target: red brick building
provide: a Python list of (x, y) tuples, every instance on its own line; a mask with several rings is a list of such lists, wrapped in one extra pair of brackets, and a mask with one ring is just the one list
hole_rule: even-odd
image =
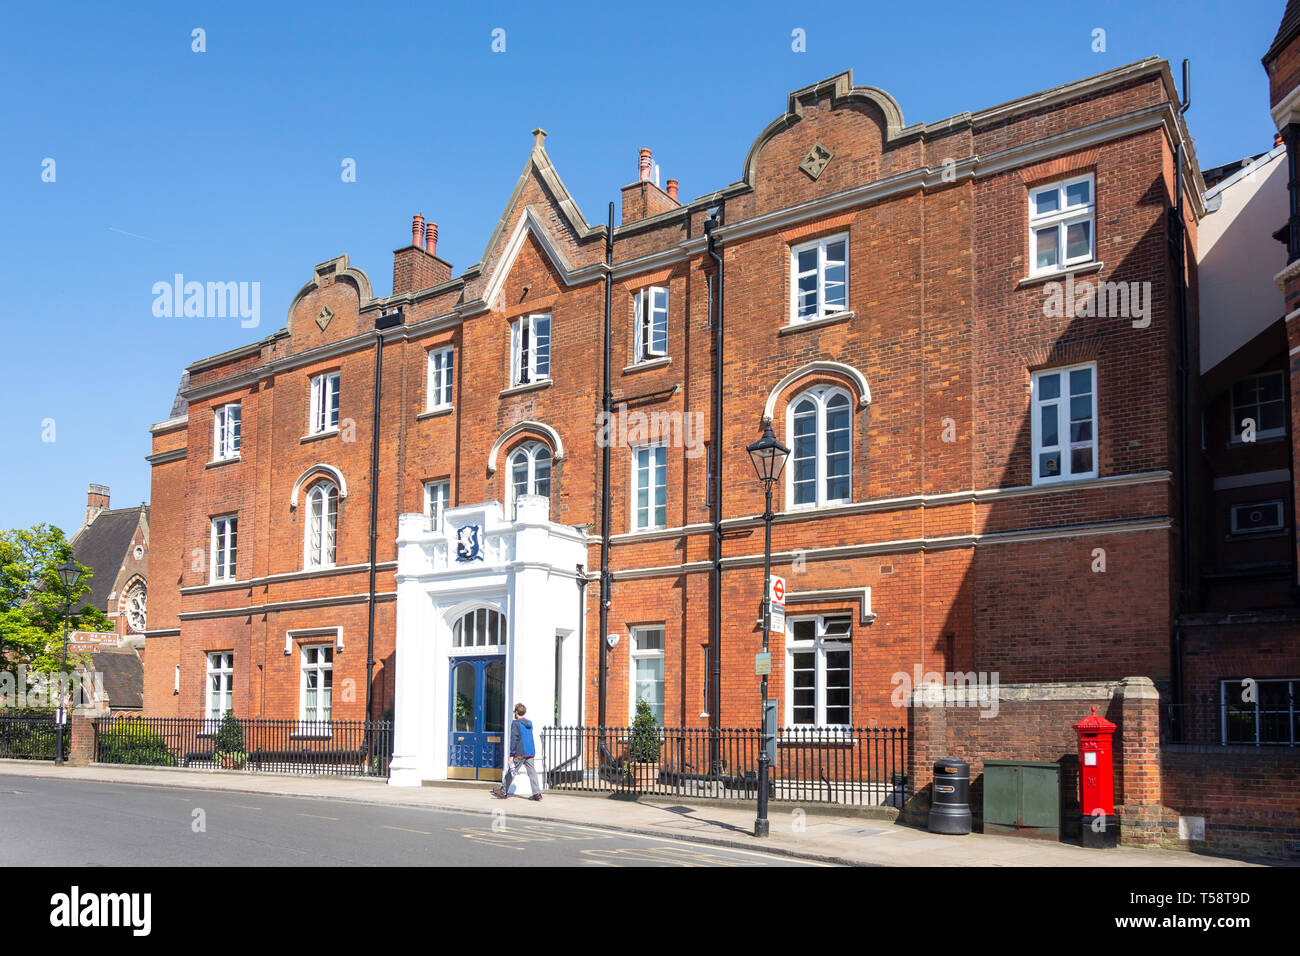
[[(1004, 683), (1117, 680), (1139, 674), (1170, 686), (1172, 624), (1197, 566), (1178, 516), (1193, 507), (1180, 452), (1179, 397), (1180, 349), (1195, 358), (1195, 241), (1203, 188), (1167, 62), (1152, 58), (993, 107), (909, 126), (894, 98), (843, 73), (795, 92), (742, 158), (737, 182), (688, 201), (651, 181), (646, 153), (613, 232), (584, 218), (548, 158), (541, 129), (479, 262), (458, 273), (436, 255), (436, 227), (416, 216), (411, 243), (395, 251), (392, 295), (376, 296), (369, 277), (342, 255), (317, 265), (275, 335), (189, 366), (173, 416), (153, 427), (153, 589), (146, 661), (147, 714), (357, 718), (393, 707), (400, 590), (419, 575), (399, 568), (399, 515), (416, 514), (469, 539), (513, 521), (524, 494), (547, 498), (550, 516), (518, 527), (580, 528), (585, 562), (547, 570), (551, 600), (581, 608), (574, 642), (486, 680), (494, 708), (528, 685), (540, 722), (551, 722), (550, 686), (563, 722), (625, 724), (639, 695), (670, 725), (752, 726), (757, 719), (764, 496), (745, 451), (767, 418), (793, 455), (776, 490), (772, 569), (788, 581), (790, 640), (773, 635), (771, 683), (784, 725), (902, 725), (898, 675), (922, 671), (993, 672)], [(544, 611), (518, 598), (479, 608), (468, 598), (437, 628), (454, 647), (477, 633), (477, 653), (514, 644), (514, 630)], [(612, 405), (629, 427), (612, 442), (606, 500), (601, 437), (607, 292)], [(1184, 149), (1186, 271), (1170, 253), (1178, 144)], [(411, 693), (456, 679), (442, 660), (410, 677)], [(602, 520), (610, 522), (607, 624), (601, 633)]]

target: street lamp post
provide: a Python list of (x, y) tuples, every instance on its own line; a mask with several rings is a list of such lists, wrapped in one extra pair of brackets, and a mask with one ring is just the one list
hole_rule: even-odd
[[(762, 611), (763, 635), (763, 655), (768, 654), (771, 619), (770, 597), (771, 585), (771, 530), (773, 517), (772, 502), (772, 488), (784, 468), (790, 450), (776, 439), (769, 421), (765, 421), (763, 435), (747, 449), (765, 491), (765, 521), (764, 580)], [(768, 727), (768, 674), (764, 672), (761, 679), (762, 708), (761, 712), (762, 746), (759, 756), (758, 804), (754, 832), (755, 837), (769, 836), (768, 803), (768, 782), (771, 758), (769, 754), (774, 742)]]
[(64, 628), (60, 670), (57, 684), (59, 697), (56, 730), (56, 749), (54, 760), (56, 766), (63, 765), (63, 730), (66, 718), (63, 693), (63, 676), (66, 671), (67, 649), (69, 625), (72, 602), (72, 590), (80, 576), (80, 570), (74, 561), (70, 558), (57, 568), (57, 573), (64, 590)]

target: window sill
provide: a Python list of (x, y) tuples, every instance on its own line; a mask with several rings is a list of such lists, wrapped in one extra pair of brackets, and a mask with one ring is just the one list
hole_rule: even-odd
[(672, 361), (670, 356), (663, 356), (626, 366), (622, 370), (624, 374), (629, 374), (652, 369), (666, 367), (671, 365)]
[(305, 443), (340, 435), (340, 429), (336, 428), (332, 428), (324, 431), (309, 434), (300, 438), (300, 443)]
[(1063, 268), (1055, 271), (1032, 275), (1021, 279), (1017, 283), (1016, 288), (1022, 288), (1054, 281), (1059, 281), (1076, 274), (1087, 274), (1099, 271), (1104, 267), (1104, 262), (1094, 260)]
[(204, 467), (208, 469), (237, 462), (241, 460), (241, 456), (238, 454), (225, 458), (215, 459), (206, 463)]
[(553, 380), (549, 378), (539, 381), (520, 385), (516, 385), (503, 390), (499, 393), (499, 397), (505, 397), (530, 391), (539, 390), (551, 387)]
[(852, 504), (852, 500), (837, 500), (816, 504), (812, 504), (792, 505), (786, 508), (782, 513), (787, 514), (799, 514), (809, 512), (814, 512), (841, 507), (847, 505)]
[(813, 319), (790, 323), (780, 329), (778, 335), (791, 334), (811, 328), (818, 328), (850, 321), (855, 318), (856, 313), (850, 310), (826, 315)]
[(454, 405), (447, 405), (435, 407), (417, 415), (415, 420), (419, 421), (451, 414), (454, 410)]
[(1083, 482), (1095, 481), (1099, 479), (1098, 473), (1088, 473), (1090, 474), (1064, 476), (1048, 478), (1044, 479), (1040, 478), (1032, 478), (1031, 483), (1031, 487), (1045, 487)]

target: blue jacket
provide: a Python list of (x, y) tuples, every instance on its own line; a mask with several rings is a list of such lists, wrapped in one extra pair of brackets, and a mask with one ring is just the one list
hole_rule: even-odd
[(510, 730), (510, 741), (509, 756), (535, 757), (535, 747), (532, 730), (532, 722), (526, 718), (517, 718), (512, 720)]

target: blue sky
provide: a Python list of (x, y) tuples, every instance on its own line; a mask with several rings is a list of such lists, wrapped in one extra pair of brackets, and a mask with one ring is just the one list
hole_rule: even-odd
[[(167, 417), (180, 372), (191, 361), (258, 339), (282, 327), (288, 303), (317, 263), (344, 252), (372, 277), (377, 295), (391, 292), (391, 251), (409, 241), (411, 215), (418, 211), (440, 226), (439, 254), (458, 271), (477, 261), (530, 149), (532, 127), (548, 129), (547, 151), (589, 221), (603, 222), (605, 206), (635, 174), (638, 148), (652, 147), (663, 179), (677, 178), (690, 199), (735, 181), (751, 141), (784, 107), (787, 92), (850, 67), (857, 83), (883, 87), (898, 99), (908, 124), (975, 110), (1152, 55), (1193, 61), (1193, 106), (1188, 118), (1204, 168), (1271, 147), (1267, 80), (1260, 61), (1282, 17), (1283, 0), (1238, 3), (1181, 2), (705, 4), (363, 4), (11, 4), (0, 40), (0, 267), (5, 409), (0, 430), (7, 461), (0, 473), (0, 529), (51, 521), (71, 533), (83, 517), (87, 482), (110, 484), (115, 508), (149, 499), (148, 425)], [(189, 280), (261, 283), (261, 324), (245, 329), (238, 318), (155, 318), (153, 285), (177, 273)], [(806, 30), (806, 52), (791, 51), (794, 29)], [(205, 30), (206, 53), (191, 50), (193, 29)], [(342, 182), (341, 163), (356, 160), (356, 182)], [(505, 53), (491, 51), (495, 28), (505, 29)], [(1091, 50), (1096, 28), (1105, 30), (1105, 53)], [(41, 181), (46, 158), (54, 159), (54, 182)]]

